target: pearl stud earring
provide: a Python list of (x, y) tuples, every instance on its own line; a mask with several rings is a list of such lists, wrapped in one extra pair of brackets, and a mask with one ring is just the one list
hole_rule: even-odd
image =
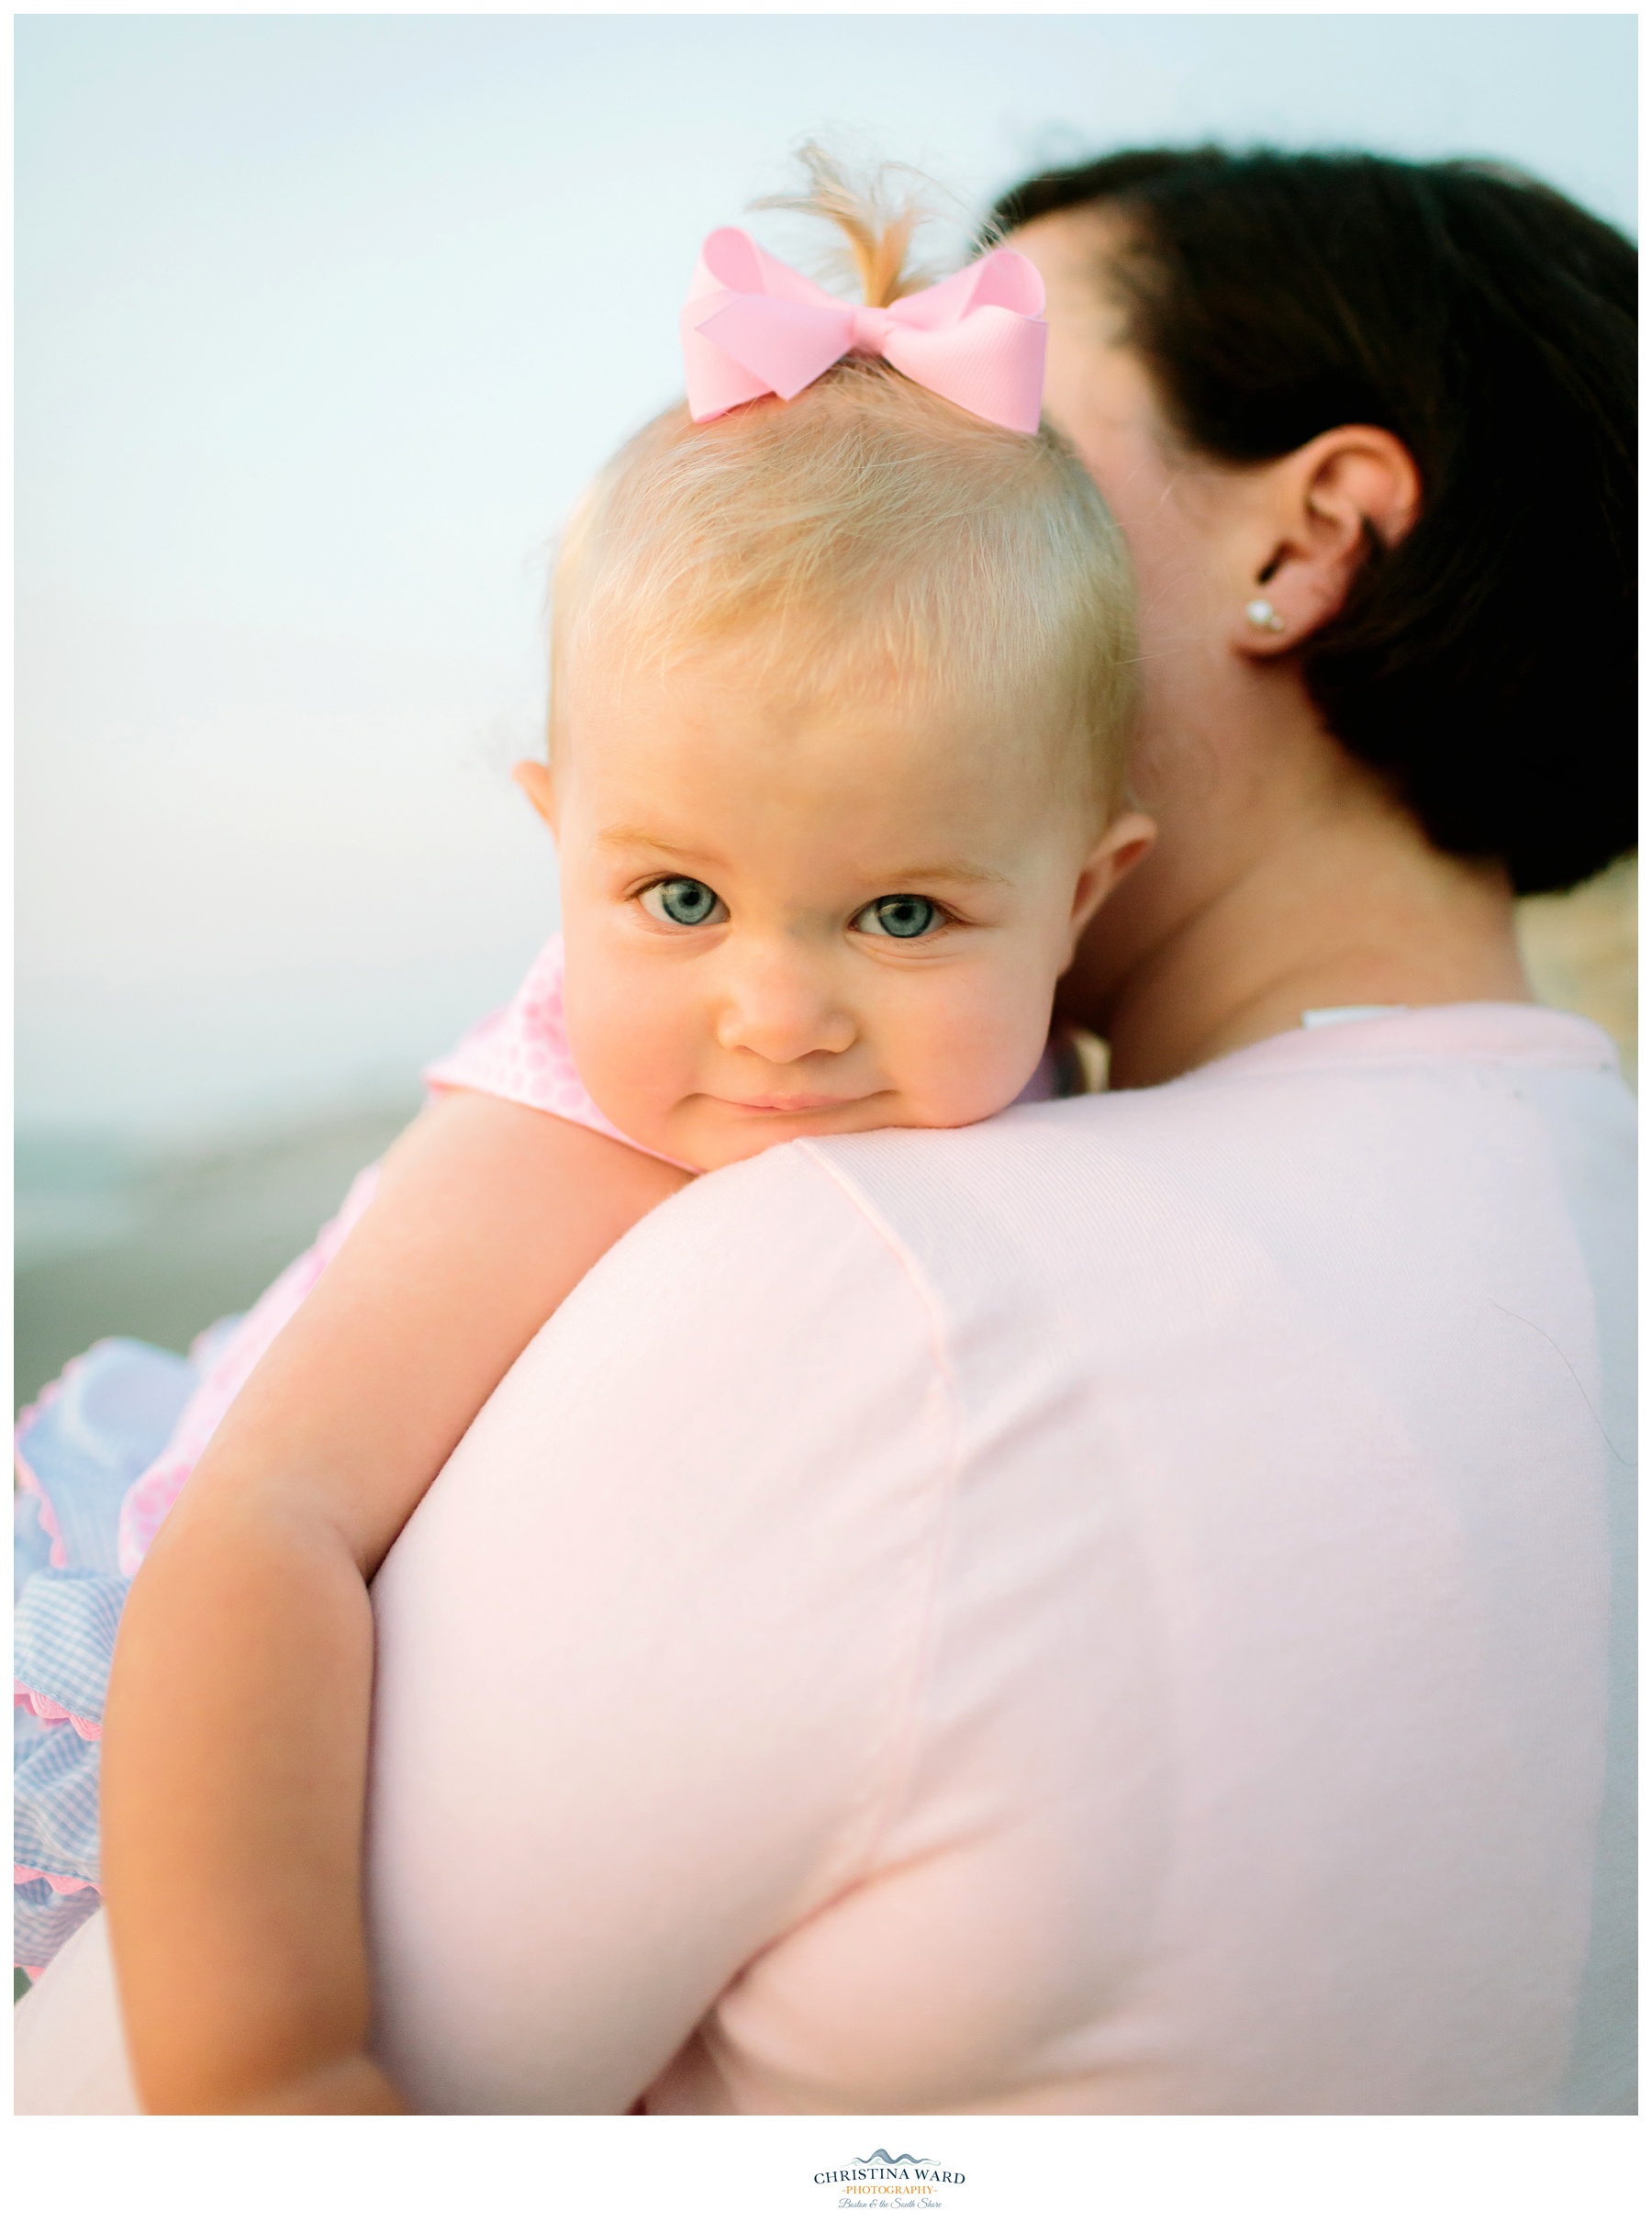
[(1246, 619), (1256, 627), (1274, 632), (1283, 632), (1286, 624), (1269, 600), (1259, 597), (1250, 601), (1245, 608)]

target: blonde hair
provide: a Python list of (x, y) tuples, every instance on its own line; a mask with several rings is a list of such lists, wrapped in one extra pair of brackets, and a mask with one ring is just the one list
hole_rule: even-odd
[[(1046, 425), (1029, 437), (977, 419), (908, 380), (879, 358), (847, 356), (790, 402), (766, 397), (699, 425), (678, 404), (624, 445), (583, 497), (565, 535), (553, 586), (553, 742), (558, 678), (599, 646), (606, 671), (664, 663), (735, 640), (758, 645), (769, 665), (824, 691), (935, 691), (1045, 717), (1037, 740), (1077, 751), (1084, 787), (1103, 813), (1116, 801), (1134, 698), (1133, 589), (1122, 541), (1095, 486), (1065, 441)], [(828, 159), (809, 149), (812, 193), (783, 205), (831, 218), (848, 238), (869, 302), (888, 303), (915, 285), (907, 262), (918, 209), (854, 192)]]

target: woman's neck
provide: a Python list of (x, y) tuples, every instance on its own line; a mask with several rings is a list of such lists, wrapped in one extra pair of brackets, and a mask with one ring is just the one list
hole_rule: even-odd
[[(1357, 1005), (1417, 1005), (1532, 999), (1515, 942), (1512, 897), (1504, 874), (1437, 852), (1370, 774), (1320, 736), (1315, 780), (1252, 802), (1235, 802), (1225, 829), (1208, 795), (1194, 803), (1188, 827), (1216, 832), (1209, 842), (1180, 843), (1174, 824), (1161, 863), (1147, 862), (1093, 927), (1096, 968), (1075, 971), (1073, 1010), (1103, 1030), (1111, 1044), (1112, 1082), (1121, 1087), (1150, 1086), (1300, 1024), (1304, 1010)], [(1108, 919), (1117, 908), (1120, 939), (1108, 966)]]

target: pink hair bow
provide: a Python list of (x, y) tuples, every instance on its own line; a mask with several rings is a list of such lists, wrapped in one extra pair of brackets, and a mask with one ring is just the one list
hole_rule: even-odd
[(853, 351), (881, 356), (902, 374), (967, 411), (1021, 433), (1032, 433), (1039, 424), (1046, 336), (1043, 279), (1030, 261), (1012, 250), (998, 249), (944, 281), (880, 309), (853, 306), (830, 294), (764, 251), (743, 229), (723, 227), (707, 238), (681, 320), (690, 416), (699, 422), (769, 393), (789, 400)]

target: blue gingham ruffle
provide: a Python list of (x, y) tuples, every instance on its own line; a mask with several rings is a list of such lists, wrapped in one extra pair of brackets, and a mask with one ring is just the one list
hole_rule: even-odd
[(14, 1960), (35, 1974), (99, 1904), (98, 1762), (104, 1701), (115, 1638), (128, 1584), (117, 1570), (117, 1524), (126, 1489), (162, 1451), (200, 1374), (192, 1361), (140, 1341), (110, 1338), (78, 1357), (21, 1417), (16, 1441), (19, 1491), (14, 1509)]

